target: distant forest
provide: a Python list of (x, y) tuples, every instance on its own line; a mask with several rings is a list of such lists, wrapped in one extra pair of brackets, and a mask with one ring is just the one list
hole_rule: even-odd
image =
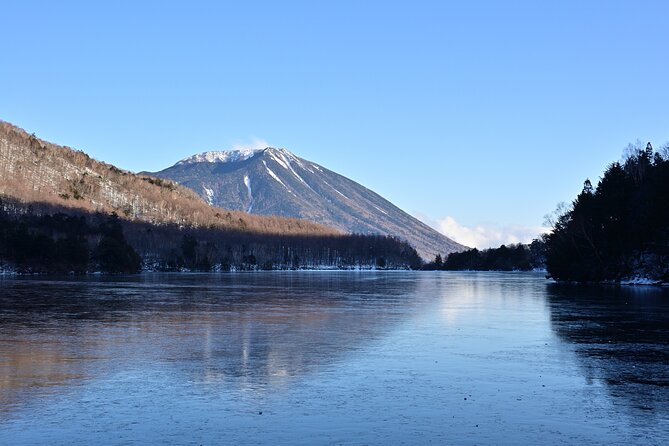
[(665, 146), (661, 153), (655, 153), (650, 143), (645, 147), (628, 147), (627, 157), (622, 163), (616, 162), (609, 165), (596, 188), (586, 179), (582, 191), (569, 207), (558, 213), (553, 222), (553, 232), (546, 236), (547, 270), (550, 276), (559, 281), (597, 282), (602, 281), (617, 281), (642, 278), (660, 282), (669, 282), (669, 147)]
[(444, 260), (441, 255), (437, 255), (434, 260), (422, 266), (422, 270), (478, 271), (527, 271), (545, 268), (545, 243), (541, 240), (535, 240), (529, 245), (522, 244), (502, 245), (498, 248), (479, 250), (475, 248), (460, 252), (449, 254)]
[(313, 234), (272, 234), (204, 227), (197, 228), (167, 224), (159, 225), (122, 219), (114, 214), (77, 212), (69, 208), (59, 208), (49, 204), (34, 203), (27, 205), (14, 199), (0, 199), (0, 269), (26, 273), (82, 273), (99, 271), (109, 273), (135, 273), (142, 270), (159, 271), (211, 271), (325, 268), (364, 268), (397, 269), (420, 268), (421, 260), (413, 247), (393, 237), (368, 235)]

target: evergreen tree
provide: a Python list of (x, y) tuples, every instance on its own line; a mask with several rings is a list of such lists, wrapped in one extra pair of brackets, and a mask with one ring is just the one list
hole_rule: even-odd
[(124, 236), (122, 227), (117, 214), (112, 214), (100, 228), (102, 235), (96, 249), (96, 257), (100, 267), (103, 272), (114, 273), (138, 273), (141, 269), (141, 258), (127, 242)]
[(184, 260), (184, 265), (188, 268), (195, 268), (197, 263), (197, 249), (198, 243), (194, 236), (190, 234), (185, 234), (182, 239), (181, 246), (182, 255)]

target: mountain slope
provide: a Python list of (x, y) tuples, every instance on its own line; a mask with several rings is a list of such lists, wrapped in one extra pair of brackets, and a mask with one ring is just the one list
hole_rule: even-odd
[(306, 219), (351, 233), (392, 235), (408, 241), (424, 259), (433, 259), (436, 254), (446, 254), (462, 250), (462, 246), (406, 213), (376, 193), (349, 179), (314, 163), (298, 157), (284, 149), (267, 148), (263, 150), (247, 150), (207, 152), (187, 158), (164, 170), (150, 174), (160, 178), (172, 180), (192, 189), (212, 205), (263, 215), (276, 215)]
[(78, 209), (83, 211), (108, 213), (115, 212), (125, 219), (160, 224), (174, 224), (204, 228), (237, 230), (256, 233), (288, 235), (325, 235), (338, 234), (336, 230), (308, 221), (286, 218), (253, 216), (243, 212), (236, 212), (211, 207), (190, 189), (170, 182), (121, 170), (111, 165), (94, 160), (85, 153), (44, 141), (8, 123), (0, 121), (0, 202), (3, 197), (16, 199), (20, 202)]

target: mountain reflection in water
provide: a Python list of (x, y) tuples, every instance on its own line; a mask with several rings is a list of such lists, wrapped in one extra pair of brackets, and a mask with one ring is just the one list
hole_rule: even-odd
[[(92, 279), (70, 282), (33, 280), (5, 281), (0, 299), (0, 354), (0, 417), (35, 389), (51, 387), (55, 393), (66, 381), (90, 379), (103, 374), (141, 369), (146, 363), (160, 364), (187, 375), (183, 379), (207, 382), (229, 382), (251, 391), (280, 386), (311, 369), (337, 360), (340, 356), (381, 335), (403, 317), (413, 302), (407, 298), (415, 287), (416, 281), (388, 281), (384, 275), (352, 281), (336, 272), (324, 276), (311, 274), (147, 276), (140, 277)], [(198, 363), (197, 367), (179, 367), (184, 363)]]

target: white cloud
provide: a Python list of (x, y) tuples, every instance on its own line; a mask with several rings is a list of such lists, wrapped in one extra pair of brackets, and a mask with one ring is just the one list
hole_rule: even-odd
[(262, 150), (266, 148), (271, 146), (267, 141), (263, 139), (253, 138), (250, 143), (244, 143), (238, 142), (232, 145), (232, 150), (242, 150), (246, 149), (257, 150)]
[(516, 225), (502, 226), (491, 224), (478, 224), (474, 226), (466, 226), (459, 223), (452, 217), (448, 216), (442, 219), (434, 220), (425, 219), (421, 217), (422, 220), (443, 234), (459, 243), (469, 247), (481, 249), (493, 247), (498, 247), (503, 244), (528, 243), (541, 234), (547, 232), (548, 228), (537, 226), (528, 226)]

